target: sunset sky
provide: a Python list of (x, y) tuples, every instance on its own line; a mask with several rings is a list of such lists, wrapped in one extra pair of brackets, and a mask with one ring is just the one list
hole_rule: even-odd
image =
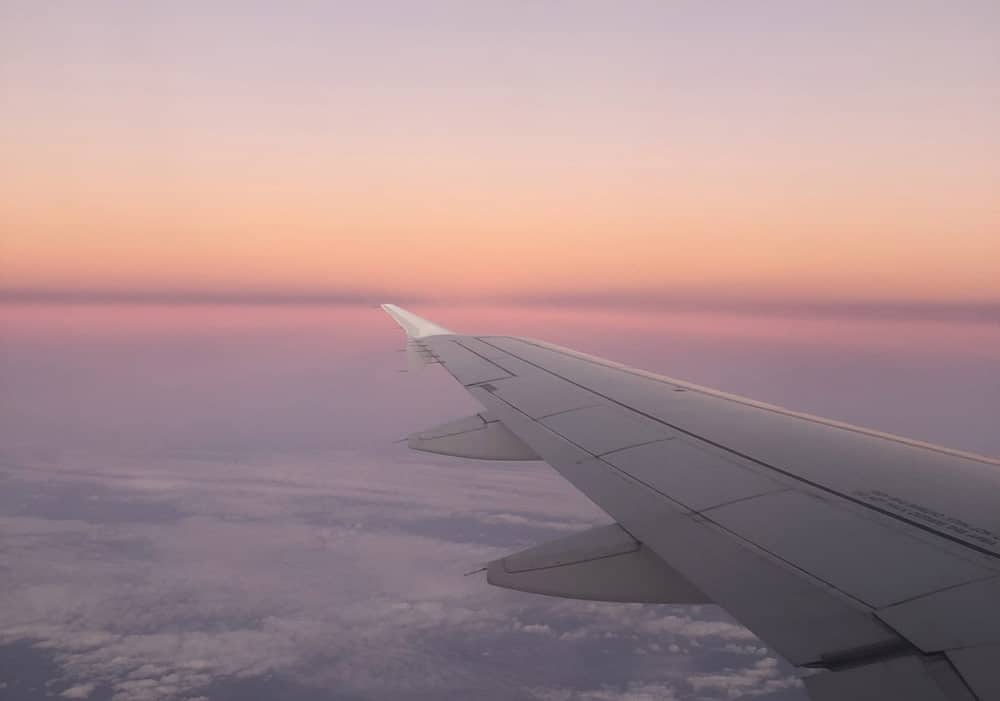
[(986, 455), (1000, 452), (1000, 0), (649, 0), (593, 1), (181, 0), (0, 0), (0, 624), (0, 696), (26, 700), (137, 701), (383, 699), (406, 701), (804, 700), (799, 673), (718, 606), (627, 605), (564, 600), (489, 587), (479, 566), (611, 519), (543, 462), (489, 463), (409, 451), (403, 437), (484, 409), (438, 364), (406, 373), (405, 337), (375, 302), (394, 302), (460, 333), (534, 337), (754, 400)]
[(1000, 300), (1000, 5), (995, 2), (813, 2), (208, 3), (180, 0), (170, 3), (4, 2), (0, 8), (0, 293), (75, 292), (382, 296), (460, 300), (510, 295), (663, 297), (964, 302)]

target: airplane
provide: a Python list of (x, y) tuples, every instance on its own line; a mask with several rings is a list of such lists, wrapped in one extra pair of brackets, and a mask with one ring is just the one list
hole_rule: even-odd
[(411, 449), (467, 458), (495, 460), (544, 460), (616, 521), (489, 562), (486, 581), (497, 586), (560, 597), (605, 601), (719, 605), (802, 672), (804, 685), (812, 701), (994, 701), (1000, 698), (1000, 460), (953, 450), (786, 409), (636, 369), (540, 341), (514, 337), (458, 334), (390, 303), (381, 306), (404, 330), (411, 364), (439, 363), (483, 406), (484, 411), (408, 437)]

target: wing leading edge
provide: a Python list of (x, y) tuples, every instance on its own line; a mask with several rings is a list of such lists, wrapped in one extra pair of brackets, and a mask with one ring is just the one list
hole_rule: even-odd
[[(998, 461), (916, 442), (770, 406), (534, 341), (507, 337), (458, 335), (392, 304), (383, 307), (404, 328), (416, 354), (441, 365), (483, 405), (482, 424), (500, 423), (495, 429), (461, 431), (461, 441), (428, 433), (436, 452), (487, 458), (504, 452), (543, 459), (617, 521), (616, 526), (580, 534), (490, 563), (488, 579), (493, 584), (560, 596), (627, 601), (717, 602), (794, 665), (824, 671), (804, 678), (814, 701), (851, 699), (980, 700), (1000, 698), (1000, 468)], [(625, 575), (609, 577), (613, 564)]]

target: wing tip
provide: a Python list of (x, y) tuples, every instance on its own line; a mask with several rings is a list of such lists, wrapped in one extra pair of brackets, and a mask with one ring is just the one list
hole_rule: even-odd
[(438, 335), (450, 335), (454, 332), (391, 303), (382, 303), (381, 307), (404, 331), (409, 338), (423, 338)]

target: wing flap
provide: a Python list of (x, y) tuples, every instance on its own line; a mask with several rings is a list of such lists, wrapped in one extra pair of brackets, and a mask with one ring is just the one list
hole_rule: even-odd
[(458, 457), (488, 460), (508, 460), (512, 461), (539, 460), (538, 455), (499, 421), (486, 414), (475, 415), (447, 423), (435, 428), (412, 434), (408, 438), (408, 447), (414, 450)]
[(487, 579), (492, 585), (524, 591), (568, 598), (605, 601), (654, 603), (710, 603), (707, 597), (688, 580), (636, 540), (617, 524), (611, 524), (553, 541), (489, 563), (487, 567)]

